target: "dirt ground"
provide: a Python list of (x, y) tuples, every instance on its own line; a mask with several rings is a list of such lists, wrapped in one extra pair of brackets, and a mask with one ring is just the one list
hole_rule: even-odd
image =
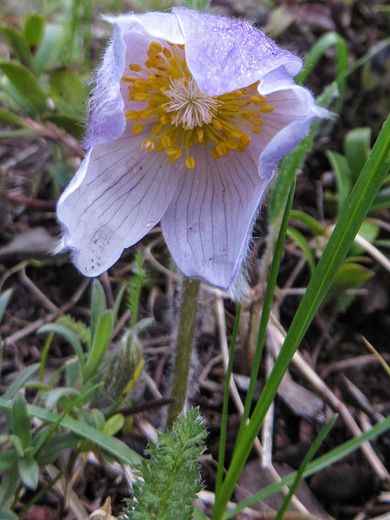
[[(281, 476), (297, 468), (332, 410), (340, 413), (335, 426), (324, 442), (320, 454), (327, 452), (353, 436), (346, 422), (345, 409), (363, 431), (390, 413), (389, 377), (363, 339), (373, 345), (386, 362), (390, 362), (389, 272), (366, 254), (361, 262), (371, 273), (371, 279), (354, 292), (344, 310), (331, 300), (320, 309), (301, 346), (303, 364), (291, 366), (288, 379), (277, 398), (274, 411), (272, 461)], [(51, 256), (60, 232), (55, 215), (56, 198), (50, 176), (53, 159), (51, 145), (46, 139), (19, 138), (0, 141), (2, 181), (0, 192), (0, 290), (12, 289), (12, 296), (0, 328), (3, 344), (0, 396), (24, 367), (40, 361), (45, 338), (36, 332), (42, 325), (69, 311), (75, 319), (88, 321), (91, 281), (83, 278), (64, 255)], [(140, 336), (148, 376), (136, 389), (133, 399), (133, 427), (131, 433), (119, 437), (140, 454), (151, 436), (150, 428), (159, 428), (164, 421), (175, 330), (177, 273), (170, 262), (162, 239), (157, 228), (140, 245), (151, 281), (141, 292), (139, 319), (151, 317), (155, 320)], [(278, 1), (279, 18), (264, 6), (226, 0), (215, 2), (225, 13), (249, 18), (261, 27), (270, 28), (279, 44), (303, 56), (321, 35), (336, 30), (348, 43), (351, 64), (389, 36), (390, 14), (380, 10), (381, 1), (314, 2)], [(350, 129), (369, 125), (374, 141), (390, 109), (390, 51), (388, 47), (349, 77), (343, 108), (329, 134), (322, 135), (298, 178), (294, 207), (329, 225), (335, 217), (334, 205), (327, 194), (335, 191), (335, 179), (323, 150), (342, 151), (342, 140)], [(390, 472), (390, 436), (387, 432), (372, 443), (373, 457), (361, 450), (312, 477), (301, 488), (298, 499), (310, 512), (320, 518), (353, 519), (390, 518), (390, 482), (384, 478), (382, 468)], [(207, 451), (201, 461), (201, 474), (207, 491), (214, 491), (223, 394), (224, 375), (220, 323), (215, 294), (203, 290), (200, 304), (190, 397), (193, 406), (199, 406), (208, 430)], [(118, 467), (89, 456), (76, 461), (74, 468), (80, 467), (80, 473), (72, 488), (88, 514), (97, 509), (107, 496), (111, 497), (114, 515), (119, 514), (128, 491), (127, 483)], [(279, 322), (287, 329), (300, 300), (300, 289), (307, 286), (310, 274), (299, 249), (290, 239), (286, 244), (279, 278), (276, 310)], [(244, 302), (244, 314), (234, 366), (235, 380), (240, 396), (244, 400), (248, 381), (248, 353), (245, 349), (249, 320), (259, 305), (259, 292), (254, 275), (251, 299)], [(24, 516), (25, 520), (43, 519), (48, 520), (78, 518), (57, 488), (45, 494)], [(240, 480), (234, 499), (241, 500), (272, 481), (271, 471), (263, 468), (254, 449)], [(125, 251), (121, 259), (101, 280), (110, 303), (132, 274), (136, 246)], [(316, 95), (334, 79), (335, 55), (332, 47), (308, 78), (307, 85)], [(55, 337), (47, 363), (47, 378), (74, 353), (65, 342)], [(233, 398), (229, 406), (228, 459), (238, 430), (240, 416)], [(260, 260), (265, 234), (265, 212), (257, 225), (254, 266)], [(230, 339), (236, 308), (235, 303), (225, 299), (226, 335)], [(281, 501), (279, 496), (258, 507), (258, 519), (268, 518)], [(390, 207), (377, 211), (376, 218), (388, 224), (378, 238), (389, 240), (390, 224)], [(267, 373), (267, 363), (273, 358), (269, 341), (256, 392), (258, 398)], [(118, 340), (128, 317), (128, 309), (122, 304), (113, 340)], [(317, 374), (331, 394), (320, 390), (310, 378), (311, 371)], [(20, 509), (32, 498), (31, 491), (20, 496)], [(40, 479), (41, 489), (50, 476), (43, 470)], [(4, 431), (4, 420), (0, 418), (0, 436)], [(27, 389), (27, 397), (32, 399), (35, 391)], [(172, 267), (172, 271), (163, 270), (160, 265)]]

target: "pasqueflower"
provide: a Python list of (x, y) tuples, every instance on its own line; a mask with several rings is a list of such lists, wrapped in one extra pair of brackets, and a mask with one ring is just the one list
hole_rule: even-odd
[(274, 176), (279, 161), (294, 148), (301, 139), (308, 135), (312, 121), (326, 114), (316, 103), (308, 90), (295, 84), (293, 78), (302, 68), (301, 59), (280, 48), (262, 33), (243, 21), (214, 16), (183, 8), (175, 8), (172, 13), (131, 14), (108, 18), (114, 25), (114, 38), (107, 48), (97, 75), (91, 102), (88, 128), (85, 142), (86, 156), (75, 176), (59, 200), (57, 214), (64, 228), (64, 246), (72, 251), (74, 264), (86, 276), (97, 276), (114, 264), (124, 249), (139, 241), (160, 220), (162, 232), (173, 259), (186, 276), (200, 279), (220, 288), (229, 289), (237, 276), (248, 249), (253, 224), (264, 195)]

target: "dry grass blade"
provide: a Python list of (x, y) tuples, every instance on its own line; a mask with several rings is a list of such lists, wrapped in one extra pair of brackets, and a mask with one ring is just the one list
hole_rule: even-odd
[(78, 141), (69, 134), (65, 133), (66, 132), (52, 123), (48, 122), (45, 124), (39, 123), (29, 118), (25, 118), (25, 123), (26, 127), (39, 136), (56, 142), (62, 145), (66, 148), (75, 156), (83, 159), (85, 154)]
[(365, 344), (373, 353), (378, 361), (382, 366), (390, 378), (390, 367), (386, 362), (385, 360), (374, 347), (363, 335), (362, 338)]
[[(308, 364), (298, 351), (293, 358), (293, 363), (321, 396), (330, 404), (334, 411), (338, 412), (343, 419), (347, 427), (353, 436), (358, 437), (363, 434), (361, 430), (346, 406), (330, 389), (312, 368)], [(390, 482), (390, 475), (370, 444), (366, 441), (361, 448), (363, 453), (372, 468), (381, 481)], [(270, 332), (278, 339), (281, 348), (285, 337), (285, 333), (281, 325), (272, 312), (271, 314)]]
[(65, 313), (77, 303), (84, 293), (88, 287), (90, 283), (90, 279), (84, 279), (77, 290), (74, 294), (71, 299), (55, 312), (50, 313), (43, 318), (37, 320), (25, 327), (5, 338), (3, 343), (5, 347), (12, 346), (16, 342), (31, 334), (47, 323), (51, 322), (59, 316)]
[(24, 266), (19, 274), (20, 279), (23, 285), (31, 291), (48, 311), (52, 313), (58, 313), (59, 309), (32, 281), (27, 275)]
[[(228, 343), (226, 333), (225, 311), (224, 310), (223, 299), (217, 296), (216, 301), (216, 312), (221, 349), (222, 352), (225, 371), (227, 370), (228, 362)], [(237, 409), (242, 417), (244, 410), (244, 406), (241, 399), (236, 385), (232, 377), (229, 384), (232, 397)], [(310, 513), (303, 504), (294, 496), (291, 502), (300, 512), (307, 514)], [(263, 448), (258, 438), (255, 440), (254, 447), (261, 460), (263, 459)], [(272, 464), (268, 469), (273, 479), (277, 482), (282, 479)], [(288, 487), (284, 487), (282, 491), (286, 494), (289, 492)]]
[[(75, 492), (73, 490), (69, 490), (67, 483), (64, 477), (62, 477), (54, 484), (55, 488), (63, 497), (67, 496), (68, 500), (67, 506), (69, 507), (77, 520), (84, 520), (88, 518), (88, 514)], [(52, 465), (46, 466), (46, 470), (52, 479), (56, 478), (59, 472), (57, 468)]]

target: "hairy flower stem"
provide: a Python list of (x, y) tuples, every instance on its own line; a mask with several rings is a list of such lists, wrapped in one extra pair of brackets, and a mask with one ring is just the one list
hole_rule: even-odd
[(200, 284), (199, 280), (193, 280), (185, 277), (183, 283), (180, 307), (179, 324), (176, 345), (176, 354), (174, 366), (174, 374), (171, 394), (174, 400), (170, 405), (168, 411), (167, 428), (171, 428), (178, 415), (182, 410), (186, 399), (191, 358), (192, 349), (194, 341), (194, 336)]

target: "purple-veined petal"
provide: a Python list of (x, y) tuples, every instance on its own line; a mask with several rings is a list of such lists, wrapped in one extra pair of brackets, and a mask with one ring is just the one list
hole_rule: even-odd
[(121, 136), (125, 128), (126, 122), (123, 112), (123, 100), (120, 94), (120, 79), (124, 71), (126, 49), (124, 41), (119, 35), (119, 29), (115, 29), (113, 41), (108, 45), (103, 58), (102, 63), (96, 74), (96, 84), (90, 102), (90, 110), (87, 134), (84, 141), (84, 147), (87, 149), (94, 145), (111, 141)]
[(210, 158), (210, 150), (205, 146), (198, 146), (190, 150), (196, 161), (196, 170), (187, 171), (181, 176), (174, 196), (161, 222), (163, 234), (172, 256), (180, 269), (186, 276), (200, 279), (223, 289), (229, 289), (247, 252), (253, 222), (263, 195), (272, 178), (272, 171), (269, 178), (261, 179), (258, 174), (257, 165), (246, 153), (232, 153), (216, 160)]
[(126, 71), (126, 67), (131, 63), (143, 64), (147, 58), (147, 52), (151, 41), (157, 41), (161, 38), (179, 44), (184, 43), (183, 35), (175, 15), (168, 13), (147, 13), (138, 15), (123, 15), (116, 17), (106, 17), (105, 19), (114, 24), (114, 34), (113, 39), (106, 49), (101, 65), (96, 74), (96, 83), (91, 100), (88, 129), (84, 144), (86, 149), (98, 144), (112, 141), (121, 136), (125, 130), (126, 124), (125, 111), (133, 109), (140, 109), (140, 103), (135, 105), (128, 102), (128, 96), (125, 83), (120, 80)]
[(318, 118), (330, 118), (329, 112), (317, 105), (309, 90), (296, 84), (288, 75), (283, 67), (267, 75), (259, 85), (259, 92), (267, 97), (267, 105), (273, 105), (274, 111), (262, 114), (263, 125), (261, 133), (253, 137), (249, 147), (252, 157), (259, 157), (259, 171), (261, 176), (263, 171), (268, 175), (269, 170), (276, 168), (277, 164), (289, 153), (293, 150), (298, 143), (309, 134), (312, 122)]
[[(281, 49), (263, 34), (244, 22), (205, 14), (183, 8), (176, 8), (173, 13), (148, 13), (107, 18), (114, 26), (114, 38), (107, 48), (92, 97), (88, 131), (85, 143), (88, 153), (75, 177), (59, 201), (58, 216), (64, 228), (64, 245), (72, 250), (74, 261), (81, 272), (89, 276), (99, 275), (117, 260), (124, 249), (137, 242), (161, 219), (165, 239), (174, 259), (185, 275), (197, 278), (224, 289), (230, 288), (239, 278), (238, 274), (248, 248), (253, 223), (262, 199), (272, 179), (278, 163), (309, 132), (311, 123), (315, 118), (328, 116), (327, 112), (317, 106), (309, 91), (295, 84), (291, 78), (301, 70), (302, 60)], [(128, 66), (133, 63), (143, 66), (148, 57), (148, 51), (152, 41), (184, 45), (189, 69), (201, 90), (208, 95), (216, 96), (250, 85), (259, 80), (259, 92), (267, 97), (267, 104), (274, 105), (274, 110), (261, 115), (263, 125), (259, 134), (250, 130), (251, 141), (242, 153), (233, 151), (215, 161), (211, 154), (212, 144), (190, 144), (189, 154), (195, 158), (196, 168), (190, 171), (181, 160), (169, 165), (167, 155), (156, 150), (150, 153), (141, 148), (154, 122), (137, 127), (133, 136), (134, 114), (126, 116), (128, 110), (140, 111), (149, 105), (134, 100), (132, 88), (134, 74), (146, 80), (149, 73), (142, 70), (130, 72)], [(124, 81), (126, 74), (132, 74), (128, 82)], [(242, 130), (248, 133), (248, 127), (243, 124)], [(257, 129), (261, 123), (253, 121)]]
[(188, 66), (200, 88), (206, 93), (213, 96), (220, 95), (250, 85), (271, 71), (283, 65), (291, 76), (295, 76), (303, 66), (300, 58), (285, 50), (280, 49), (276, 44), (262, 33), (243, 21), (205, 14), (200, 12), (184, 8), (174, 8), (173, 12), (178, 17), (185, 40), (186, 57)]
[(172, 169), (165, 155), (150, 153), (140, 149), (144, 137), (127, 135), (112, 142), (95, 146), (89, 151), (74, 178), (59, 200), (57, 211), (57, 215), (65, 230), (64, 246), (72, 251), (74, 264), (85, 276), (97, 276), (106, 270), (117, 261), (123, 250), (138, 241), (160, 220), (171, 200), (177, 183), (177, 172)]
[[(152, 41), (157, 41), (159, 40), (143, 32), (137, 32), (133, 31), (124, 35), (124, 39), (126, 46), (125, 69), (123, 75), (124, 77), (127, 73), (136, 74), (128, 69), (129, 64), (144, 64), (147, 59), (148, 59), (147, 52)], [(128, 92), (129, 83), (122, 81), (120, 83), (120, 91), (123, 101), (123, 112), (126, 113), (127, 111), (134, 110), (138, 111), (147, 108), (147, 103), (129, 100), (129, 90)], [(147, 74), (143, 71), (139, 71), (136, 75), (143, 79), (147, 79)], [(135, 121), (127, 120), (127, 124), (130, 129), (137, 122)]]
[(138, 32), (147, 33), (154, 37), (168, 41), (175, 44), (183, 44), (185, 43), (181, 28), (175, 15), (171, 13), (153, 12), (149, 12), (145, 13), (139, 14), (122, 15), (111, 17), (105, 17), (105, 19), (119, 28), (122, 35), (124, 36), (131, 33), (136, 33)]

